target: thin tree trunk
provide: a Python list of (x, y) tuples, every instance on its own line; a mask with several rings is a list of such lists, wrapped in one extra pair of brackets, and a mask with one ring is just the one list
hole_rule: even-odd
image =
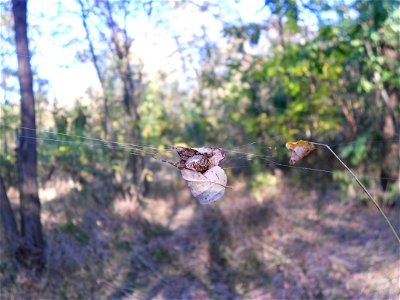
[(21, 218), (21, 234), (24, 240), (24, 253), (21, 253), (21, 258), (29, 266), (44, 267), (44, 242), (40, 217), (40, 210), (41, 208), (38, 194), (37, 171), (37, 154), (35, 141), (36, 135), (35, 104), (32, 83), (32, 74), (30, 62), (27, 33), (27, 0), (12, 0), (13, 8), (14, 22), (16, 46), (18, 58), (18, 77), (20, 86), (21, 102), (21, 135), (17, 149), (19, 169), (20, 210)]
[(124, 33), (124, 40), (121, 42), (118, 32), (122, 30), (120, 30), (118, 30), (112, 14), (112, 9), (109, 1), (106, 0), (105, 3), (108, 15), (108, 19), (107, 22), (110, 27), (111, 31), (111, 40), (113, 44), (118, 58), (120, 62), (118, 69), (123, 86), (124, 91), (123, 96), (123, 100), (127, 114), (132, 115), (131, 106), (134, 107), (133, 111), (133, 115), (134, 121), (137, 121), (137, 105), (135, 97), (135, 89), (134, 78), (129, 59), (129, 53), (131, 45), (131, 40), (128, 38), (125, 27), (123, 31)]
[[(121, 29), (117, 25), (114, 19), (111, 4), (109, 0), (105, 0), (104, 3), (106, 10), (107, 25), (109, 25), (111, 32), (111, 42), (113, 45), (119, 61), (118, 68), (119, 75), (123, 85), (123, 101), (127, 115), (131, 118), (133, 125), (131, 129), (131, 142), (138, 145), (141, 141), (141, 136), (139, 124), (140, 120), (140, 115), (138, 110), (140, 95), (140, 89), (136, 87), (135, 78), (135, 73), (130, 64), (130, 49), (133, 40), (128, 36), (126, 19), (128, 12), (125, 7), (124, 16), (124, 24)], [(145, 162), (141, 156), (135, 155), (130, 158), (130, 164), (131, 166), (137, 193), (137, 199), (141, 201), (144, 179), (142, 174), (145, 167)], [(138, 72), (138, 86), (140, 86), (141, 76), (141, 72)]]
[(105, 133), (105, 136), (107, 136), (109, 131), (108, 127), (110, 123), (109, 122), (109, 107), (108, 105), (109, 101), (107, 93), (106, 84), (100, 68), (97, 55), (95, 54), (93, 42), (90, 35), (89, 28), (87, 24), (87, 13), (85, 9), (84, 4), (82, 0), (78, 0), (81, 8), (81, 13), (82, 23), (85, 30), (86, 36), (89, 44), (89, 48), (91, 55), (93, 64), (95, 68), (98, 79), (101, 85), (104, 100), (103, 104), (104, 112), (103, 129)]
[(3, 179), (0, 175), (0, 215), (1, 219), (4, 229), (5, 238), (7, 243), (9, 253), (11, 257), (13, 257), (18, 247), (20, 237), (18, 231), (17, 226), (14, 215), (11, 205), (7, 196), (6, 190)]
[[(400, 127), (398, 119), (397, 119), (395, 111), (393, 107), (387, 90), (382, 82), (380, 82), (381, 76), (379, 72), (375, 70), (373, 76), (374, 82), (378, 84), (379, 93), (386, 107), (388, 114), (392, 121), (395, 133), (397, 137), (397, 141), (398, 147), (397, 151), (398, 169), (399, 174), (398, 176), (400, 179)], [(368, 39), (365, 42), (365, 48), (368, 56), (371, 60), (374, 55), (371, 44)], [(397, 182), (398, 190), (399, 195), (400, 193), (400, 181), (398, 178)], [(366, 24), (362, 24), (365, 31)]]

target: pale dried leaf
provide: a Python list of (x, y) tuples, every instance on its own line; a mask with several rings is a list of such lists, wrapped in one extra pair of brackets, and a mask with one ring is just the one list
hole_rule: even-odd
[(210, 167), (218, 166), (221, 161), (225, 158), (225, 150), (222, 148), (214, 148), (213, 151), (212, 157), (209, 158), (209, 163)]
[(203, 175), (202, 173), (187, 169), (181, 169), (182, 177), (188, 182), (188, 186), (193, 196), (198, 199), (201, 204), (209, 204), (216, 201), (221, 198), (224, 194), (227, 182), (227, 177), (223, 169), (218, 166), (216, 166), (206, 171)]

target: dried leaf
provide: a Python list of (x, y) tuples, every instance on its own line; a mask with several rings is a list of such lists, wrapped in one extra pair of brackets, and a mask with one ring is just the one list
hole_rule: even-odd
[(189, 148), (179, 146), (175, 148), (180, 159), (180, 161), (174, 165), (180, 169), (187, 169), (203, 173), (212, 168), (213, 167), (218, 166), (221, 161), (225, 158), (225, 153), (224, 149), (220, 148), (209, 147), (193, 148)]
[(213, 148), (213, 152), (211, 157), (209, 159), (209, 166), (211, 167), (218, 166), (220, 162), (224, 160), (226, 153), (225, 155), (225, 150), (222, 148)]
[(197, 171), (202, 173), (208, 170), (209, 168), (209, 162), (207, 158), (203, 155), (194, 155), (194, 156), (189, 158), (186, 162), (185, 164), (185, 168), (190, 170)]
[(181, 171), (183, 179), (188, 182), (188, 186), (193, 196), (198, 199), (201, 204), (209, 204), (216, 201), (221, 198), (224, 194), (227, 182), (227, 177), (223, 169), (218, 166), (214, 166), (203, 174), (202, 173), (187, 169), (182, 169)]
[(315, 145), (311, 143), (303, 140), (299, 140), (298, 142), (290, 142), (286, 143), (286, 147), (290, 152), (291, 150), (291, 156), (289, 162), (290, 165), (293, 165), (298, 161), (306, 156), (312, 151), (315, 149)]
[(178, 146), (179, 147), (175, 147), (175, 149), (177, 152), (181, 160), (185, 161), (191, 157), (195, 155), (200, 154), (196, 149), (184, 147)]
[(195, 148), (190, 148), (179, 146), (175, 148), (179, 157), (179, 162), (173, 162), (162, 160), (180, 169), (183, 179), (188, 182), (188, 186), (192, 194), (202, 204), (209, 204), (218, 200), (224, 195), (227, 181), (227, 177), (223, 169), (219, 167), (219, 163), (225, 158), (225, 150), (222, 148), (207, 147)]

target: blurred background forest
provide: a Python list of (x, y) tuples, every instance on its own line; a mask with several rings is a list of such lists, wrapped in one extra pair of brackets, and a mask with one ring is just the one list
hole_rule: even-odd
[[(0, 192), (3, 223), (0, 244), (0, 298), (62, 298), (85, 299), (103, 298), (230, 299), (353, 299), (357, 298), (394, 299), (399, 296), (399, 246), (376, 210), (341, 165), (326, 150), (318, 149), (294, 167), (288, 165), (286, 142), (302, 139), (330, 145), (356, 173), (378, 201), (399, 231), (400, 109), (400, 3), (396, 0), (315, 0), (217, 1), (119, 0), (29, 1), (27, 7), (29, 52), (20, 53), (15, 18), (20, 0), (0, 2), (0, 174), (6, 194)], [(228, 176), (228, 185), (232, 186), (218, 202), (202, 207), (190, 193), (178, 170), (154, 158), (177, 159), (171, 147), (177, 145), (196, 147), (210, 145), (226, 148), (227, 156), (222, 165)], [(36, 200), (23, 200), (21, 193), (21, 145), (37, 150), (37, 173), (33, 173), (38, 185)], [(24, 124), (18, 66), (24, 58), (30, 59), (36, 120), (29, 126)], [(41, 212), (36, 211), (35, 232), (29, 232), (29, 201), (37, 208), (40, 198)], [(19, 243), (11, 247), (8, 222), (20, 224), (13, 231)], [(9, 201), (12, 210), (4, 209)]]

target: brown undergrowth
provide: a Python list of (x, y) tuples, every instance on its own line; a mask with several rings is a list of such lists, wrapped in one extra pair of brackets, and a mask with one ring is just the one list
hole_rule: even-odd
[[(309, 299), (395, 299), (399, 293), (400, 261), (398, 246), (383, 221), (372, 207), (360, 206), (351, 201), (340, 202), (336, 191), (328, 192), (321, 196), (313, 192), (303, 192), (282, 186), (279, 193), (255, 199), (244, 184), (239, 184), (213, 205), (201, 206), (191, 196), (182, 182), (172, 181), (165, 185), (154, 183), (157, 188), (147, 195), (143, 207), (127, 197), (118, 196), (105, 205), (88, 196), (84, 190), (71, 184), (59, 182), (57, 189), (64, 191), (56, 196), (51, 186), (42, 191), (43, 212), (42, 216), (47, 242), (47, 270), (41, 275), (31, 274), (25, 270), (15, 270), (2, 252), (0, 267), (0, 298), (103, 299), (277, 299), (298, 298)], [(399, 224), (395, 219), (396, 210), (388, 213), (397, 228)], [(5, 248), (1, 239), (1, 251)]]

